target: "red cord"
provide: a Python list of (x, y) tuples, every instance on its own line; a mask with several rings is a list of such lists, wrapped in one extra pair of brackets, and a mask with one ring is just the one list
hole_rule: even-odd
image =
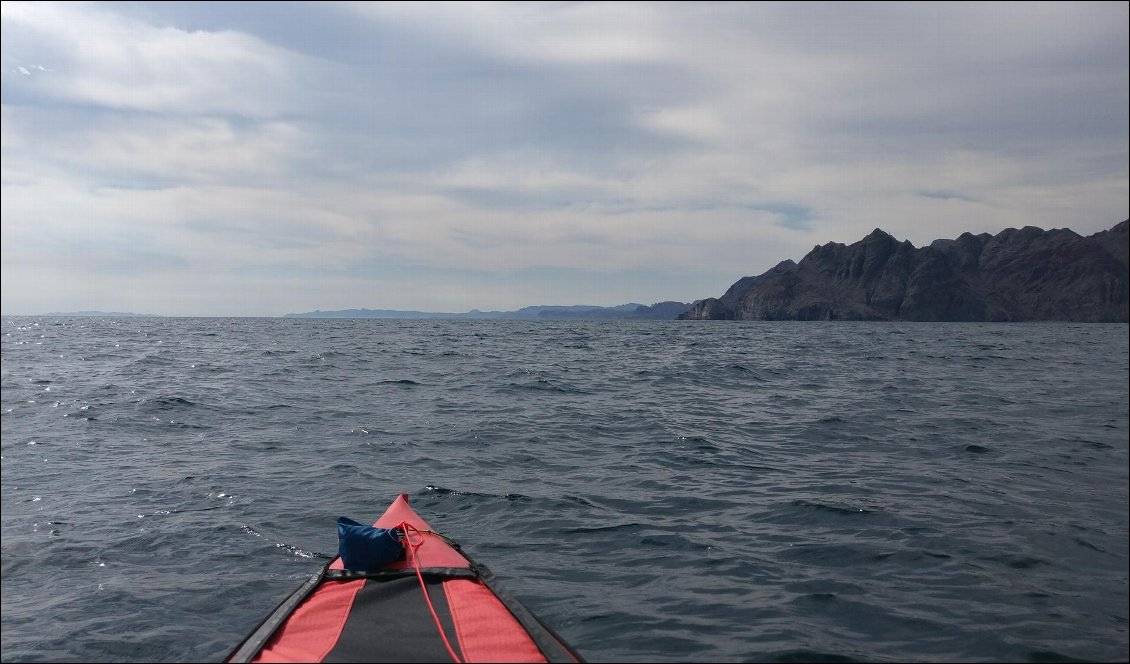
[[(444, 629), (431, 601), (429, 593), (424, 580), (418, 558), (417, 551), (425, 541), (422, 533), (415, 527), (403, 521), (399, 527), (404, 533), (406, 542), (411, 551), (411, 556), (422, 591), (429, 610), (434, 620), (444, 645), (454, 662), (458, 664), (463, 664), (462, 660), (457, 655), (451, 645), (445, 633)], [(416, 533), (419, 537), (419, 541), (414, 543), (410, 536), (410, 530)]]

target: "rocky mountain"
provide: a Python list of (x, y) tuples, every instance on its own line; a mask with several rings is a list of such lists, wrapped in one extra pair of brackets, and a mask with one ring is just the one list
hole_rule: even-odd
[(966, 233), (954, 240), (938, 240), (919, 249), (878, 229), (854, 244), (830, 243), (816, 247), (799, 262), (785, 261), (759, 276), (741, 278), (723, 296), (699, 301), (679, 319), (986, 321), (1034, 321), (1127, 322), (1130, 318), (1130, 269), (1128, 265), (1128, 220), (1087, 238), (1067, 229), (1044, 230), (1034, 227), (1008, 229), (996, 235)]

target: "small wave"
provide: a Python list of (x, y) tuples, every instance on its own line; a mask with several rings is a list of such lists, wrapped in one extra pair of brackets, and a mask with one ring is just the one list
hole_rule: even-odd
[(660, 547), (664, 548), (671, 547), (681, 551), (705, 551), (711, 549), (713, 546), (702, 541), (693, 540), (678, 534), (659, 534), (643, 536), (638, 542), (642, 545), (652, 547)]
[(247, 524), (242, 524), (240, 527), (242, 531), (253, 536), (264, 539), (272, 543), (275, 547), (283, 549), (300, 558), (331, 560), (337, 556), (313, 551), (309, 551), (293, 545), (283, 542), (274, 540)]
[(1066, 663), (1087, 662), (1092, 660), (1075, 658), (1052, 650), (1031, 650), (1027, 656), (1027, 661), (1034, 662), (1061, 662)]
[(977, 559), (995, 563), (1002, 564), (1014, 569), (1030, 569), (1051, 564), (1046, 560), (1030, 556), (1018, 556), (1003, 554), (995, 556), (981, 556)]
[(845, 663), (862, 661), (848, 656), (805, 649), (791, 650), (770, 653), (764, 660), (785, 663), (800, 663), (804, 662), (823, 663)]
[(74, 418), (89, 421), (93, 421), (98, 419), (93, 412), (89, 410), (89, 407), (83, 407), (76, 411), (70, 411), (64, 414), (63, 417), (68, 418)]
[(561, 385), (540, 377), (535, 383), (509, 383), (509, 388), (517, 390), (524, 390), (570, 394), (591, 394), (590, 391), (567, 385)]
[(616, 532), (626, 530), (632, 530), (641, 527), (641, 524), (634, 522), (629, 523), (601, 526), (592, 526), (564, 529), (560, 531), (563, 534), (586, 534)]
[(300, 558), (317, 559), (331, 560), (337, 556), (317, 552), (308, 551), (292, 545), (282, 542), (273, 542), (277, 548), (281, 548)]
[(873, 510), (862, 508), (855, 508), (843, 507), (805, 500), (793, 500), (791, 505), (804, 508), (837, 514), (854, 516), (864, 514), (871, 514)]
[(161, 353), (149, 353), (135, 360), (131, 365), (134, 369), (138, 369), (152, 367), (169, 367), (178, 365), (181, 363), (168, 357)]
[(601, 506), (589, 499), (582, 496), (566, 495), (563, 500), (591, 508), (600, 508)]
[[(170, 420), (164, 425), (175, 429), (194, 430), (200, 431), (213, 429), (213, 426), (182, 422), (174, 420)], [(93, 418), (84, 418), (87, 419), (95, 419)]]
[(168, 410), (182, 408), (193, 407), (198, 404), (188, 399), (180, 397), (156, 397), (158, 398), (147, 400), (145, 403), (157, 410)]
[(1076, 537), (1074, 540), (1076, 543), (1083, 547), (1097, 552), (1104, 553), (1109, 553), (1108, 551), (1084, 539)]
[(199, 372), (218, 374), (228, 373), (232, 371), (229, 367), (199, 363), (194, 363), (189, 367)]
[(805, 601), (828, 602), (834, 601), (839, 598), (835, 593), (827, 592), (815, 592), (806, 594), (793, 601)]
[(176, 514), (211, 511), (224, 509), (234, 504), (234, 500), (224, 505), (218, 505), (202, 507), (190, 508), (159, 509), (151, 512), (138, 514), (136, 518), (145, 518), (157, 516), (168, 516)]
[(464, 496), (476, 498), (491, 498), (489, 499), (501, 498), (513, 502), (522, 502), (534, 500), (531, 496), (516, 493), (494, 494), (474, 492), (460, 491), (432, 485), (428, 485), (424, 487), (425, 491), (436, 495), (445, 496)]
[(1104, 450), (1109, 449), (1113, 449), (1112, 445), (1097, 441), (1085, 440), (1080, 441), (1081, 442), (1088, 446), (1096, 449), (1100, 449)]

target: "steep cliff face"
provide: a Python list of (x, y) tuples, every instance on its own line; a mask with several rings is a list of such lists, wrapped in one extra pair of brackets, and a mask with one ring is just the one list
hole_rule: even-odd
[(878, 229), (852, 245), (829, 243), (815, 248), (798, 263), (785, 261), (764, 274), (739, 280), (721, 298), (699, 301), (681, 319), (808, 320), (1022, 321), (1041, 320), (1124, 322), (1130, 319), (1127, 253), (1128, 225), (1125, 221), (1108, 230), (1085, 238), (1069, 230), (1009, 229), (995, 236), (965, 234), (954, 240), (939, 240), (919, 249)]
[(1124, 266), (1128, 264), (1130, 248), (1130, 220), (1120, 223), (1109, 230), (1097, 233), (1091, 237)]
[(679, 320), (730, 320), (734, 319), (734, 314), (733, 310), (727, 307), (717, 298), (706, 298), (706, 299), (695, 302), (689, 310), (679, 315)]

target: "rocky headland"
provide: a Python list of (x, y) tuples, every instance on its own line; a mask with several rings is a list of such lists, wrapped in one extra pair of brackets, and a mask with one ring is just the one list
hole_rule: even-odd
[(920, 248), (878, 229), (854, 244), (829, 243), (816, 247), (798, 262), (786, 260), (761, 275), (741, 278), (720, 297), (698, 301), (678, 318), (686, 320), (835, 320), (1128, 322), (1130, 318), (1130, 269), (1128, 265), (1128, 220), (1086, 238), (1068, 229), (1043, 230), (1035, 227), (1008, 229), (996, 235), (966, 233), (955, 239), (938, 240)]

